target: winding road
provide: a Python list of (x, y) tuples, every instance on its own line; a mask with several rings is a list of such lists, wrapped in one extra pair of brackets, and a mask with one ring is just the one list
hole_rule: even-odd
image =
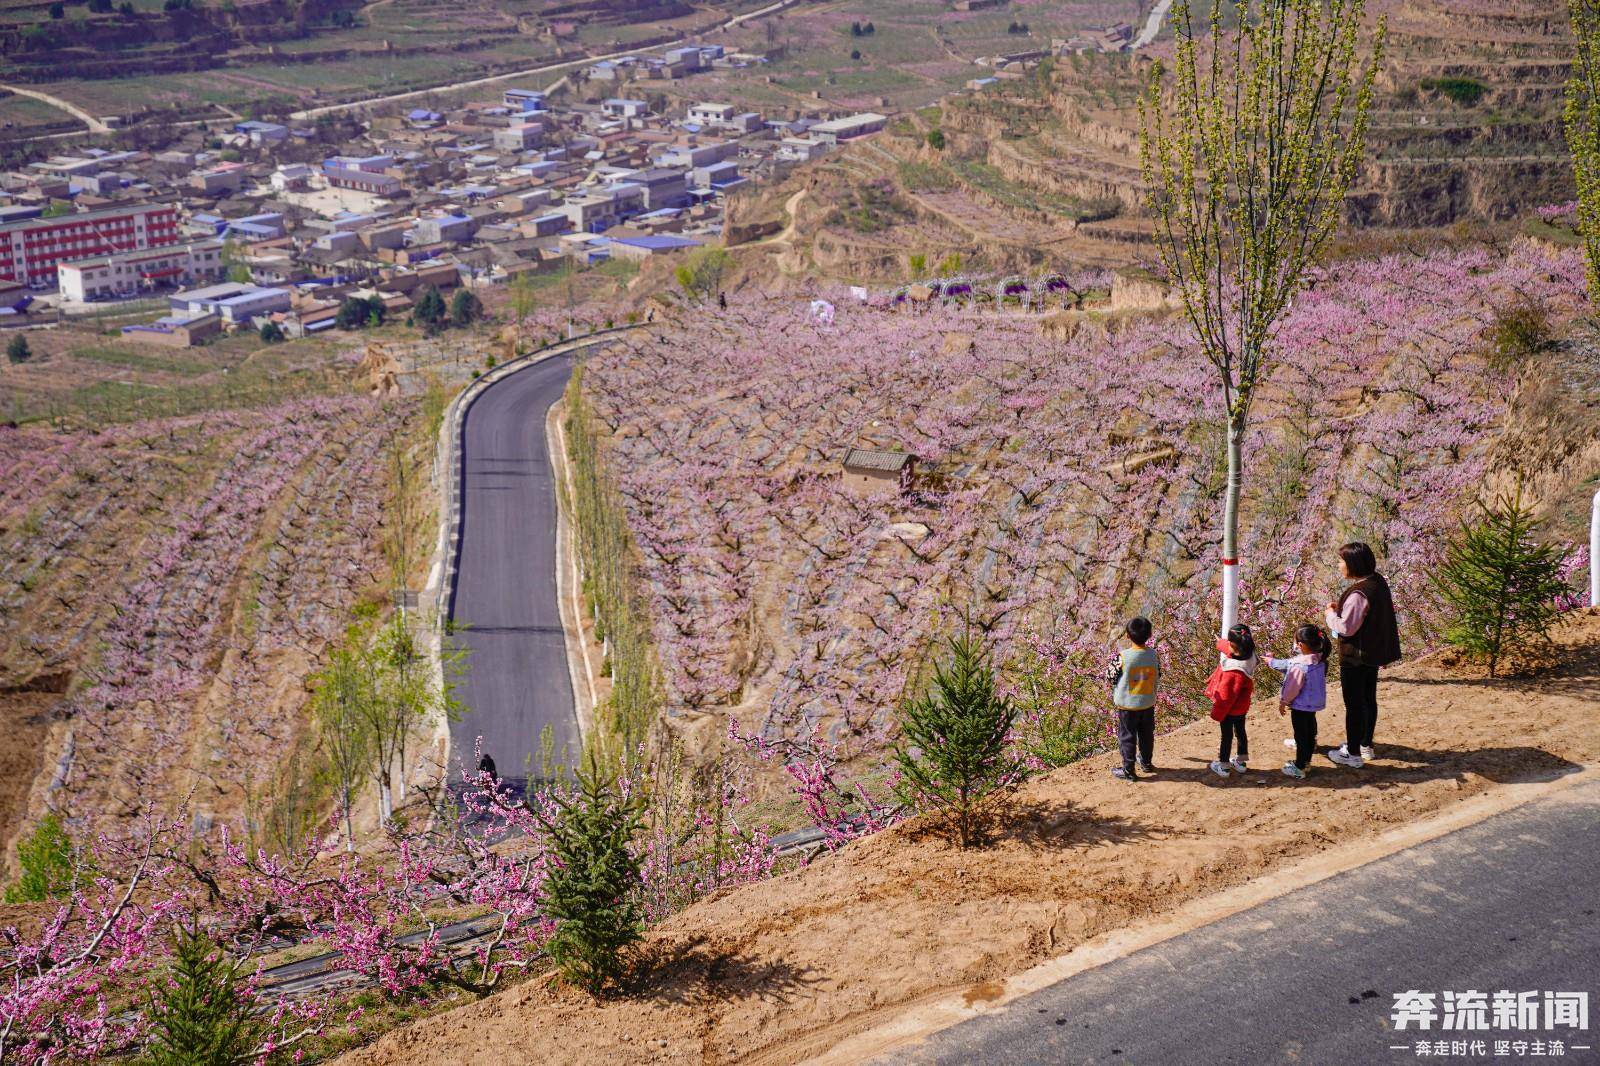
[[(638, 54), (642, 51), (662, 51), (689, 43), (689, 38), (685, 37), (651, 46), (647, 49), (634, 48), (600, 55), (587, 55), (577, 59), (558, 61), (516, 71), (470, 79), (414, 90), (295, 111), (289, 117), (302, 121), (325, 115), (425, 98), (431, 94), (476, 88), (558, 71), (573, 70), (600, 62)], [(797, 4), (802, 0), (777, 0), (761, 8), (697, 30), (693, 36), (700, 39), (756, 19), (783, 11)]]
[(571, 352), (553, 356), (508, 375), (480, 392), (463, 415), (459, 448), (462, 518), (455, 583), (449, 593), (447, 615), (457, 627), (457, 643), (469, 653), (457, 694), (465, 713), (451, 725), (452, 762), (471, 763), (478, 738), (503, 779), (521, 782), (540, 775), (540, 735), (548, 728), (553, 759), (569, 763), (581, 749), (556, 582), (556, 499), (545, 430), (547, 413), (566, 387), (572, 365)]

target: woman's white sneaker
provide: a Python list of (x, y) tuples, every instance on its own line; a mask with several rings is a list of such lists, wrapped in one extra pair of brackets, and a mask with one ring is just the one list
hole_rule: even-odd
[(1298, 779), (1304, 779), (1306, 775), (1305, 771), (1301, 769), (1292, 761), (1286, 763), (1282, 769), (1283, 774), (1291, 778)]
[(1362, 746), (1360, 749), (1360, 756), (1364, 762), (1374, 759), (1374, 749), (1370, 746)]
[(1332, 761), (1337, 764), (1353, 768), (1361, 768), (1365, 762), (1358, 756), (1351, 756), (1343, 747), (1335, 749), (1330, 749), (1327, 753), (1327, 757)]
[(1294, 750), (1297, 746), (1297, 742), (1292, 738), (1284, 738), (1283, 745), (1286, 749)]
[(1242, 774), (1248, 771), (1248, 767), (1247, 760), (1243, 758), (1234, 758), (1229, 764), (1234, 772)]
[(1229, 769), (1227, 764), (1219, 760), (1214, 760), (1209, 765), (1209, 769), (1218, 776), (1225, 777), (1229, 777)]

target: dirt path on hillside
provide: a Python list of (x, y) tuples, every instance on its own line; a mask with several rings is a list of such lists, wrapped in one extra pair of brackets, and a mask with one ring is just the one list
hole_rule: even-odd
[[(1250, 719), (1255, 770), (1244, 778), (1218, 779), (1205, 769), (1215, 750), (1215, 726), (1207, 721), (1157, 740), (1157, 776), (1130, 786), (1109, 779), (1105, 757), (1067, 768), (1033, 782), (1009, 803), (999, 841), (989, 849), (961, 853), (914, 824), (864, 840), (810, 867), (700, 904), (650, 934), (651, 971), (635, 994), (600, 1004), (535, 982), (395, 1032), (342, 1060), (349, 1063), (460, 1063), (558, 1058), (568, 1063), (799, 1061), (921, 1002), (952, 993), (994, 999), (1001, 979), (1109, 931), (1168, 915), (1183, 904), (1250, 881), (1337, 846), (1356, 845), (1509, 783), (1550, 780), (1600, 761), (1600, 614), (1589, 612), (1561, 634), (1559, 667), (1531, 681), (1464, 680), (1437, 664), (1404, 665), (1382, 684), (1377, 760), (1362, 772), (1336, 768), (1321, 756), (1304, 783), (1282, 777), (1284, 727), (1273, 706), (1258, 706)], [(1335, 693), (1322, 725), (1324, 743), (1341, 740), (1342, 712)]]
[(0, 84), (0, 88), (20, 96), (28, 97), (47, 104), (65, 112), (85, 124), (91, 133), (110, 133), (110, 128), (105, 122), (67, 100), (39, 90), (7, 83)]

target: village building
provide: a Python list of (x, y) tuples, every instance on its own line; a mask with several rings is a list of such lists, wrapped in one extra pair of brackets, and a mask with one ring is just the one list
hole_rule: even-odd
[(875, 449), (851, 448), (845, 454), (842, 461), (842, 483), (845, 488), (863, 494), (877, 493), (893, 488), (901, 492), (909, 491), (914, 482), (917, 457), (909, 452)]
[(886, 116), (873, 112), (864, 112), (845, 117), (815, 124), (810, 128), (809, 135), (830, 145), (860, 137), (883, 130), (888, 120)]
[(211, 240), (188, 244), (167, 246), (141, 251), (119, 253), (59, 264), (58, 283), (63, 298), (78, 302), (134, 296), (151, 290), (175, 285), (218, 280), (226, 274), (221, 241)]

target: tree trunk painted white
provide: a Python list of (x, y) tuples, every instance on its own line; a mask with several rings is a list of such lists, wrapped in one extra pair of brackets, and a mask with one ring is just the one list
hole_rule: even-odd
[(1238, 549), (1238, 513), (1242, 481), (1242, 445), (1245, 428), (1243, 419), (1231, 419), (1228, 434), (1228, 470), (1225, 497), (1222, 560), (1222, 592), (1223, 596), (1220, 635), (1224, 637), (1237, 621), (1239, 568)]
[(386, 824), (391, 821), (393, 809), (390, 786), (387, 773), (380, 780), (380, 822)]
[(1596, 491), (1592, 506), (1589, 557), (1590, 577), (1590, 607), (1600, 607), (1600, 491)]

